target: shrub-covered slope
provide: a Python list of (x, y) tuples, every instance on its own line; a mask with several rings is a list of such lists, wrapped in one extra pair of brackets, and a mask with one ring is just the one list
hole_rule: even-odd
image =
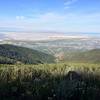
[(65, 53), (64, 57), (64, 61), (72, 62), (76, 62), (87, 63), (100, 63), (100, 49), (95, 49), (91, 50), (83, 52), (75, 52)]
[(14, 64), (15, 63), (20, 63), (31, 64), (46, 63), (50, 63), (54, 62), (54, 57), (48, 54), (43, 53), (38, 51), (27, 48), (15, 46), (14, 45), (2, 44), (4, 45), (0, 45), (0, 63), (8, 63), (6, 64), (10, 63)]

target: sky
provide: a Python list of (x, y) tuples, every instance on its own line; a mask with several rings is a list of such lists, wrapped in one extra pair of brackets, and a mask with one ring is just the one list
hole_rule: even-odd
[(36, 31), (41, 32), (45, 31), (60, 32), (91, 32), (95, 34), (96, 33), (100, 34), (100, 0), (0, 0), (0, 31)]

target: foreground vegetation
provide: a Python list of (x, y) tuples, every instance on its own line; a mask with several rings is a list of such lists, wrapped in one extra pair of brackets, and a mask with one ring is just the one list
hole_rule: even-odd
[(26, 65), (22, 64), (16, 65), (8, 65), (4, 64), (0, 65), (0, 100), (98, 100), (99, 97), (100, 99), (100, 64), (95, 64), (77, 63), (60, 63), (56, 64), (49, 64), (31, 65)]

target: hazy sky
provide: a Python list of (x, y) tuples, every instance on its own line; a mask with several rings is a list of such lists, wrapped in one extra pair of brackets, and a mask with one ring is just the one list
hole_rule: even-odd
[(100, 0), (0, 0), (0, 31), (10, 30), (15, 31), (15, 30), (30, 31), (47, 31), (72, 32), (100, 32)]

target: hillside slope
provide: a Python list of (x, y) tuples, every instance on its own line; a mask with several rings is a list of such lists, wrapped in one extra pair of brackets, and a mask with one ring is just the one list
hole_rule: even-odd
[(46, 63), (50, 63), (54, 62), (54, 57), (50, 55), (46, 54), (36, 50), (32, 50), (28, 48), (20, 47), (12, 45), (5, 44), (1, 44), (3, 45), (0, 45), (0, 63), (8, 63), (6, 64), (10, 63), (15, 64), (13, 63), (18, 63), (31, 64)]
[(67, 53), (64, 55), (64, 61), (75, 62), (89, 63), (100, 63), (100, 49), (94, 49), (92, 50), (91, 50), (83, 52), (79, 52)]

